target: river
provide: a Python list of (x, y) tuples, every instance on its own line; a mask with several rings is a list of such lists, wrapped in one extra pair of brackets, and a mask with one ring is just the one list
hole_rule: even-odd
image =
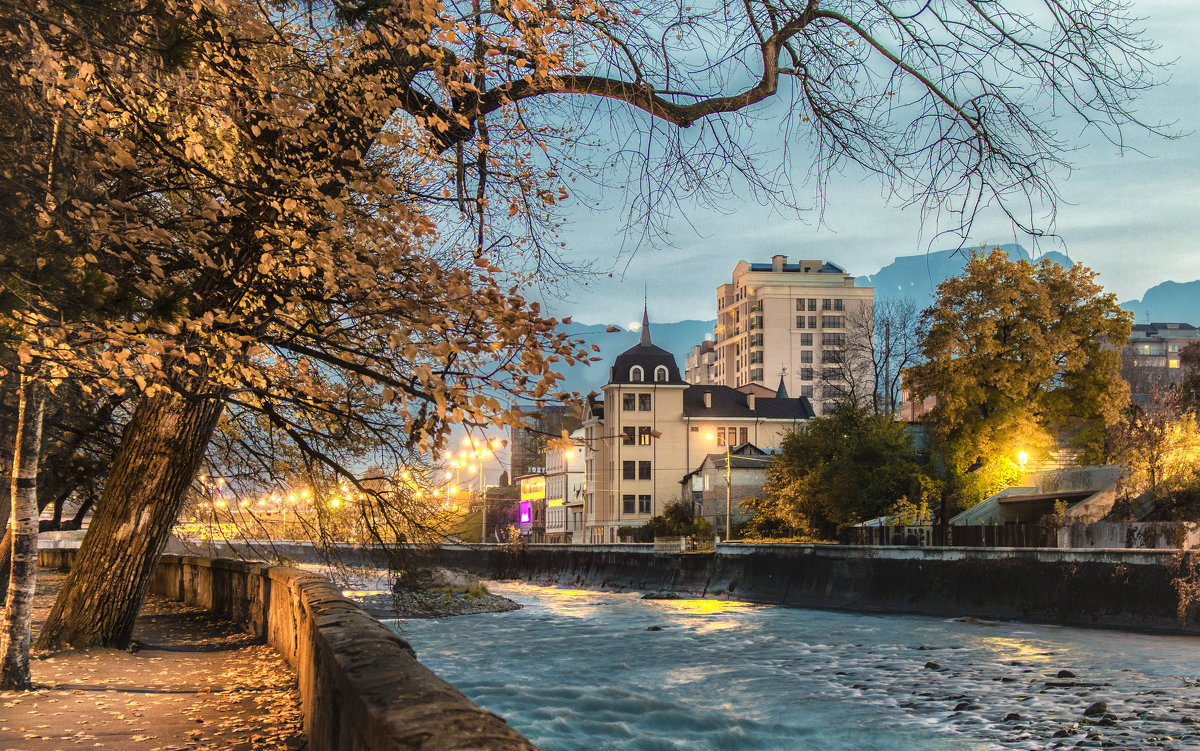
[(919, 616), (861, 614), (772, 607), (713, 600), (643, 600), (637, 595), (509, 583), (489, 583), (490, 590), (524, 604), (523, 610), (507, 613), (390, 622), (413, 646), (421, 661), (480, 705), (500, 715), (545, 751), (622, 751), (782, 749), (825, 751), (1096, 748), (1200, 748), (1200, 639), (1010, 623), (966, 622)]

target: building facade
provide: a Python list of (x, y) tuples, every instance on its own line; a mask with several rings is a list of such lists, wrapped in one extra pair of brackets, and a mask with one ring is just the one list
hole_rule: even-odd
[(545, 535), (546, 543), (583, 543), (584, 462), (585, 448), (582, 428), (571, 436), (577, 440), (571, 449), (546, 450), (545, 459), (546, 474), (545, 479), (546, 520)]
[(769, 263), (737, 262), (730, 283), (718, 286), (715, 355), (710, 378), (714, 384), (738, 388), (754, 384), (765, 386), (782, 378), (788, 392), (809, 399), (817, 415), (825, 413), (837, 395), (837, 386), (825, 382), (827, 373), (841, 358), (854, 323), (870, 320), (874, 291), (872, 287), (856, 287), (852, 276), (828, 261), (804, 260), (789, 264), (785, 255), (775, 255)]
[(717, 361), (716, 341), (706, 340), (700, 344), (693, 346), (686, 359), (684, 380), (693, 385), (711, 385), (716, 383), (715, 376)]
[(1200, 329), (1188, 323), (1176, 323), (1156, 322), (1149, 324), (1136, 324), (1132, 328), (1130, 341), (1122, 351), (1122, 376), (1130, 383), (1132, 397), (1138, 400), (1145, 400), (1154, 389), (1162, 389), (1180, 382), (1185, 374), (1181, 366), (1180, 352), (1186, 345), (1200, 340)]
[(615, 358), (601, 399), (590, 399), (583, 424), (585, 446), (584, 519), (586, 543), (616, 542), (619, 527), (641, 525), (680, 497), (680, 482), (711, 453), (724, 452), (726, 444), (752, 443), (765, 448), (777, 448), (784, 434), (802, 425), (813, 413), (807, 398), (789, 398), (782, 388), (769, 399), (721, 385), (695, 386), (684, 382), (673, 355), (651, 343), (649, 321), (644, 313), (641, 342)]
[(695, 504), (696, 515), (707, 520), (716, 534), (724, 535), (727, 502), (734, 527), (746, 521), (751, 514), (740, 505), (742, 500), (753, 497), (761, 497), (768, 470), (775, 460), (777, 454), (765, 452), (749, 442), (730, 447), (728, 452), (707, 454), (697, 469), (685, 477), (682, 483), (682, 498)]

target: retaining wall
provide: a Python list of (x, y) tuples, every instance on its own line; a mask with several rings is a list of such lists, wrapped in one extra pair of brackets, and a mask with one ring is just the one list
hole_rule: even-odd
[(718, 545), (716, 553), (657, 554), (641, 548), (533, 545), (522, 548), (446, 546), (419, 554), (427, 562), (462, 568), (490, 578), (723, 597), (776, 605), (1016, 620), (1082, 626), (1200, 634), (1200, 618), (1193, 607), (1185, 621), (1178, 619), (1179, 592), (1173, 581), (1188, 570), (1195, 571), (1196, 554), (1142, 550), (1083, 550), (996, 548), (888, 548), (830, 545), (731, 545)]
[[(298, 675), (305, 733), (311, 750), (318, 751), (467, 750), (536, 751), (535, 747), (495, 715), (481, 709), (418, 662), (409, 644), (344, 597), (328, 578), (293, 568), (259, 565), (232, 560), (165, 555), (156, 570), (151, 592), (207, 609), (233, 621), (275, 648), (286, 658)], [(39, 550), (40, 564), (48, 568), (68, 569), (76, 551), (65, 549)]]

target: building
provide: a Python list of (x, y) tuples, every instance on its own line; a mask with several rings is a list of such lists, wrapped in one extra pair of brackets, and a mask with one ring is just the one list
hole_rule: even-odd
[(766, 448), (776, 448), (785, 433), (800, 426), (814, 414), (807, 398), (789, 398), (783, 384), (770, 399), (722, 385), (695, 386), (684, 381), (672, 354), (652, 344), (648, 316), (644, 313), (640, 343), (617, 356), (611, 367), (608, 382), (602, 389), (602, 398), (589, 399), (583, 423), (585, 445), (584, 518), (586, 542), (616, 542), (619, 527), (641, 525), (652, 516), (661, 514), (667, 504), (679, 499), (679, 482), (712, 453), (723, 453), (727, 442), (736, 445), (749, 443)]
[(583, 440), (584, 432), (581, 428), (571, 435), (576, 444), (570, 449), (547, 450), (545, 456), (546, 473), (545, 478), (546, 524), (545, 531), (546, 543), (583, 543), (584, 466), (585, 446)]
[(1190, 343), (1200, 341), (1200, 329), (1187, 323), (1174, 323), (1156, 322), (1149, 324), (1137, 324), (1132, 327), (1131, 339), (1122, 352), (1122, 376), (1130, 383), (1132, 395), (1135, 399), (1144, 400), (1154, 388), (1161, 389), (1180, 382), (1185, 374), (1181, 366), (1180, 351)]
[(520, 496), (518, 521), (521, 537), (530, 542), (545, 542), (547, 501), (546, 495), (547, 483), (544, 474), (530, 474), (517, 478), (517, 484), (520, 489)]
[(703, 384), (702, 378), (711, 377), (711, 383), (737, 388), (752, 384), (763, 386), (782, 378), (788, 392), (809, 399), (818, 415), (827, 411), (838, 391), (836, 384), (824, 384), (826, 371), (841, 361), (848, 334), (856, 322), (870, 321), (874, 288), (855, 286), (854, 277), (828, 261), (804, 260), (788, 264), (786, 256), (776, 254), (769, 263), (737, 262), (730, 283), (717, 287), (718, 318), (716, 328), (715, 356), (709, 377), (699, 367), (690, 383)]
[(510, 436), (510, 478), (515, 478), (532, 473), (545, 473), (544, 459), (547, 439), (560, 437), (565, 429), (568, 433), (580, 426), (580, 418), (576, 410), (565, 405), (557, 404), (543, 406), (531, 415), (526, 427), (512, 429)]
[(683, 499), (695, 503), (697, 515), (708, 521), (716, 534), (724, 535), (727, 500), (730, 506), (733, 527), (749, 519), (749, 512), (741, 508), (740, 503), (744, 498), (761, 497), (769, 468), (777, 456), (762, 450), (750, 443), (744, 443), (736, 446), (728, 446), (729, 452), (709, 453), (697, 469), (685, 476), (681, 482)]
[(716, 341), (706, 340), (700, 344), (694, 345), (686, 359), (684, 380), (691, 384), (698, 385), (711, 385), (716, 383), (715, 376), (717, 361)]

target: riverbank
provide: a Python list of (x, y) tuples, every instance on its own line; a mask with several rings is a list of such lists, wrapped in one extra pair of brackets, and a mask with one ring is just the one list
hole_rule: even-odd
[[(0, 748), (30, 751), (53, 751), (70, 746), (161, 749), (207, 748), (297, 751), (308, 748), (301, 727), (301, 710), (297, 679), (280, 654), (224, 620), (198, 608), (150, 596), (139, 614), (134, 633), (135, 648), (128, 651), (101, 648), (33, 655), (31, 670), (36, 686), (32, 692), (0, 692)], [(39, 569), (33, 632), (39, 629), (66, 575)]]
[(1200, 612), (1194, 603), (1180, 601), (1200, 579), (1200, 556), (1179, 551), (944, 548), (888, 548), (830, 545), (721, 545), (716, 553), (655, 553), (651, 546), (627, 545), (585, 546), (534, 545), (519, 547), (449, 545), (412, 553), (420, 563), (465, 569), (484, 578), (647, 592), (673, 592), (686, 595), (797, 607), (1019, 621), (1200, 636)]

